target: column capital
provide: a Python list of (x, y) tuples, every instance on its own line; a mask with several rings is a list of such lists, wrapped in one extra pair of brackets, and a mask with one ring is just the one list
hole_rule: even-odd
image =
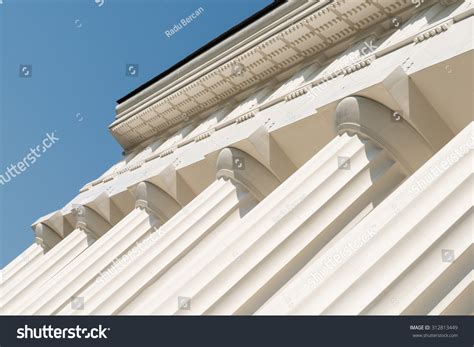
[(386, 150), (393, 158), (399, 162), (407, 174), (411, 174), (424, 163), (434, 154), (434, 150), (416, 130), (396, 112), (373, 100), (364, 97), (356, 96), (349, 96), (340, 101), (336, 108), (335, 122), (336, 130), (339, 135), (346, 133), (350, 135), (358, 135), (363, 138), (370, 139)]
[(110, 223), (105, 220), (105, 219), (92, 209), (86, 206), (78, 205), (74, 207), (74, 211), (76, 219), (76, 228), (81, 229), (88, 233), (92, 238), (97, 239), (103, 235), (112, 227)]
[(217, 161), (217, 169), (216, 178), (222, 178), (229, 179), (236, 183), (241, 185), (255, 196), (255, 198), (261, 201), (277, 187), (282, 183), (263, 165), (253, 157), (246, 153), (235, 148), (225, 148), (220, 151)]
[(144, 181), (139, 183), (135, 188), (135, 194), (136, 200), (135, 207), (148, 210), (159, 218), (163, 222), (165, 222), (177, 213), (181, 208), (180, 204), (176, 200), (163, 190), (150, 182)]
[(46, 251), (51, 249), (58, 243), (63, 239), (53, 230), (43, 223), (39, 223), (34, 226), (35, 242), (39, 245)]

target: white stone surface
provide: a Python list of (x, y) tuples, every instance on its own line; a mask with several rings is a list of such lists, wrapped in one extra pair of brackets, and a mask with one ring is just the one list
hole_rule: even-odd
[[(1, 271), (0, 314), (472, 314), (473, 136), (473, 1), (459, 1), (447, 6), (439, 2), (425, 2), (419, 7), (408, 1), (362, 2), (342, 0), (335, 2), (290, 2), (118, 106), (111, 132), (127, 151), (123, 159), (94, 181), (86, 184), (71, 202), (34, 222), (37, 241)], [(85, 300), (82, 311), (70, 305), (75, 296)], [(243, 64), (243, 74), (231, 74), (234, 64)], [(179, 300), (185, 298), (190, 305), (182, 307)]]

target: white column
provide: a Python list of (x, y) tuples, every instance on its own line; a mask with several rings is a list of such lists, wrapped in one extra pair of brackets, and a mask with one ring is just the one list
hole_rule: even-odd
[(0, 270), (0, 314), (4, 313), (4, 309), (6, 292), (5, 288), (10, 283), (16, 281), (16, 278), (22, 275), (28, 268), (32, 266), (36, 263), (43, 257), (44, 253), (44, 249), (40, 245), (35, 242), (24, 251), (5, 267), (4, 269)]
[[(161, 293), (167, 292), (170, 282), (184, 282), (189, 274), (204, 266), (215, 248), (231, 236), (232, 227), (254, 206), (280, 183), (265, 167), (244, 152), (234, 149), (224, 149), (219, 156), (217, 167), (217, 175), (218, 179), (192, 201), (179, 213), (159, 229), (156, 237), (150, 236), (150, 246), (135, 260), (121, 271), (119, 275), (101, 281), (97, 281), (82, 293), (86, 299), (86, 314), (117, 314), (133, 300), (132, 306), (137, 305), (141, 307), (161, 299)], [(60, 313), (73, 313), (66, 309)], [(144, 307), (139, 310), (144, 313)]]
[(259, 314), (408, 314), (424, 315), (436, 309), (437, 305), (453, 290), (453, 284), (460, 283), (472, 270), (473, 243), (472, 226), (474, 222), (472, 192), (474, 182), (473, 171), (474, 123), (471, 123), (404, 183), (367, 217), (343, 237), (315, 257), (258, 311)]
[(0, 286), (5, 285), (7, 281), (12, 279), (28, 266), (38, 260), (44, 254), (44, 250), (39, 244), (35, 242), (1, 270)]
[(469, 274), (464, 277), (436, 306), (429, 314), (432, 315), (474, 315), (474, 269)]
[[(46, 253), (40, 260), (19, 276), (15, 280), (10, 282), (4, 289), (4, 295), (5, 302), (1, 313), (8, 314), (13, 314), (18, 313), (29, 299), (38, 292), (38, 291), (51, 277), (65, 266), (88, 246), (87, 235), (82, 229), (76, 229), (64, 239), (59, 246)], [(46, 226), (41, 227), (46, 228)]]
[[(179, 210), (179, 205), (163, 191), (149, 183), (141, 182), (137, 188), (137, 207), (99, 239), (75, 258), (45, 284), (36, 296), (32, 296), (22, 308), (21, 314), (52, 314), (69, 304), (71, 298), (99, 272), (103, 269), (118, 256), (125, 252), (129, 246), (147, 234), (155, 226), (161, 224), (160, 218), (168, 218)], [(89, 238), (97, 236), (96, 231), (100, 228), (93, 228), (84, 226)], [(153, 203), (159, 198), (166, 208), (154, 211), (159, 203)], [(85, 222), (79, 220), (78, 225)], [(86, 219), (91, 219), (89, 214)]]
[(81, 206), (77, 206), (75, 210), (76, 228), (62, 240), (54, 231), (45, 224), (39, 223), (35, 226), (35, 230), (37, 243), (42, 245), (48, 252), (37, 262), (31, 266), (13, 281), (9, 282), (8, 286), (4, 287), (4, 305), (2, 312), (9, 314), (15, 314), (22, 310), (41, 290), (42, 286), (46, 284), (56, 274), (86, 249), (91, 244), (111, 227), (104, 219), (88, 207)]
[[(13, 302), (22, 302), (22, 296), (27, 296), (31, 293), (35, 293), (42, 284), (79, 254), (120, 219), (123, 215), (114, 204), (105, 192), (85, 206), (76, 206), (67, 217), (60, 211), (54, 212), (42, 218), (32, 225), (36, 235), (35, 243), (6, 268), (7, 273), (2, 284), (2, 306), (6, 305), (6, 309), (12, 305), (19, 306)], [(75, 229), (70, 223), (74, 223)]]
[[(335, 237), (340, 237), (345, 233), (401, 183), (407, 173), (432, 154), (429, 147), (417, 133), (406, 123), (392, 121), (392, 111), (377, 103), (363, 98), (349, 98), (340, 103), (336, 112), (336, 125), (340, 135), (319, 152), (244, 218), (234, 230), (235, 240), (225, 249), (212, 255), (213, 261), (200, 272), (193, 272), (186, 283), (176, 289), (175, 294), (191, 298), (190, 310), (178, 310), (173, 295), (153, 311), (159, 314), (252, 314), (269, 298)], [(420, 145), (419, 150), (412, 150), (410, 145)], [(405, 143), (398, 145), (402, 133)]]
[(9, 269), (4, 279), (2, 279), (0, 296), (1, 300), (0, 313), (8, 313), (7, 307), (12, 304), (14, 299), (16, 300), (16, 294), (23, 285), (28, 285), (32, 275), (37, 273), (39, 268), (45, 263), (45, 255), (62, 240), (63, 236), (71, 230), (69, 223), (65, 222), (61, 213), (58, 210), (42, 218), (42, 222), (36, 222), (33, 226), (35, 234), (35, 243), (31, 246), (11, 263), (6, 269)]

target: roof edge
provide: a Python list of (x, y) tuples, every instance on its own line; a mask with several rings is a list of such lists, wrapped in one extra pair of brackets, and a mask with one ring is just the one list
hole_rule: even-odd
[(209, 50), (238, 32), (256, 21), (288, 1), (289, 0), (273, 0), (273, 3), (272, 3), (236, 25), (198, 49), (180, 61), (130, 92), (121, 98), (117, 100), (117, 104), (121, 104), (143, 91), (166, 76), (170, 74), (191, 61), (195, 58)]

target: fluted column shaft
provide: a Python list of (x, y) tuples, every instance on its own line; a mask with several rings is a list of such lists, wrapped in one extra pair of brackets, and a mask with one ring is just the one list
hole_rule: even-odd
[[(185, 280), (186, 272), (194, 271), (205, 263), (210, 252), (228, 237), (233, 225), (258, 203), (258, 198), (266, 195), (278, 185), (279, 181), (255, 159), (243, 152), (235, 149), (224, 149), (219, 156), (217, 167), (217, 180), (201, 193), (178, 214), (157, 231), (158, 237), (143, 241), (152, 245), (141, 256), (123, 269), (119, 276), (111, 276), (107, 281), (97, 281), (82, 293), (87, 299), (88, 304), (86, 310), (87, 314), (116, 314), (128, 309), (127, 305), (132, 307), (141, 306), (140, 312), (144, 313), (148, 302), (158, 301), (169, 289), (167, 285)], [(69, 309), (60, 313), (71, 313)]]
[[(141, 182), (137, 188), (137, 208), (130, 213), (112, 228), (66, 266), (47, 283), (39, 294), (31, 298), (28, 305), (23, 306), (22, 314), (54, 314), (69, 304), (70, 300), (102, 270), (116, 258), (126, 251), (129, 246), (143, 237), (161, 223), (163, 218), (168, 218), (179, 210), (179, 205), (170, 197), (158, 188), (149, 183)], [(86, 227), (87, 219), (92, 219), (89, 214), (81, 223), (89, 238), (93, 237), (97, 234), (96, 227)], [(159, 210), (154, 210), (159, 203), (155, 204), (157, 199), (166, 204), (166, 208)]]
[[(177, 311), (170, 299), (155, 310), (156, 313), (171, 314), (251, 314), (278, 288), (294, 274), (310, 256), (314, 254), (372, 203), (380, 191), (396, 187), (403, 177), (393, 161), (388, 157), (384, 151), (354, 136), (343, 135), (335, 139), (279, 187), (270, 197), (249, 213), (235, 229), (233, 242), (214, 256), (212, 263), (191, 278), (179, 291), (184, 295), (192, 298), (192, 311)], [(350, 169), (338, 167), (338, 158), (350, 159)]]
[(5, 297), (5, 303), (2, 312), (6, 314), (15, 314), (22, 310), (32, 299), (38, 292), (40, 288), (48, 282), (53, 276), (87, 248), (89, 243), (87, 233), (81, 229), (76, 229), (60, 242), (60, 246), (54, 248), (47, 253), (37, 262), (31, 266), (13, 281), (4, 289)]
[(0, 286), (3, 286), (10, 280), (21, 273), (26, 267), (40, 259), (44, 253), (44, 249), (37, 243), (34, 243), (30, 246), (18, 256), (3, 269), (1, 271), (1, 281)]
[(258, 311), (259, 314), (411, 314), (421, 315), (443, 311), (437, 306), (448, 296), (457, 288), (452, 288), (453, 283), (462, 283), (472, 270), (472, 258), (473, 250), (472, 227), (474, 220), (471, 194), (465, 193), (471, 190), (474, 183), (473, 168), (474, 122), (459, 134), (405, 182), (368, 216), (342, 238), (314, 258)]
[(5, 288), (4, 306), (2, 312), (10, 314), (14, 314), (19, 312), (30, 303), (35, 300), (36, 295), (40, 292), (40, 288), (46, 284), (62, 269), (86, 249), (111, 227), (109, 223), (88, 207), (78, 206), (75, 209), (76, 228), (69, 235), (62, 239), (51, 228), (41, 222), (35, 226), (35, 230), (37, 242), (48, 252), (37, 262), (29, 266), (21, 275), (16, 277), (15, 281), (11, 281)]
[[(340, 134), (289, 178), (255, 209), (246, 216), (234, 231), (235, 237), (230, 245), (213, 256), (213, 261), (201, 271), (196, 273), (174, 293), (192, 298), (191, 310), (177, 310), (171, 296), (153, 311), (159, 314), (252, 314), (313, 257), (331, 241), (345, 234), (401, 183), (405, 176), (431, 155), (430, 148), (416, 132), (405, 123), (392, 122), (392, 112), (384, 106), (365, 98), (349, 98), (342, 101), (336, 111), (336, 127)], [(410, 152), (408, 144), (417, 143), (421, 148)], [(405, 138), (405, 143), (397, 145), (401, 133)]]

